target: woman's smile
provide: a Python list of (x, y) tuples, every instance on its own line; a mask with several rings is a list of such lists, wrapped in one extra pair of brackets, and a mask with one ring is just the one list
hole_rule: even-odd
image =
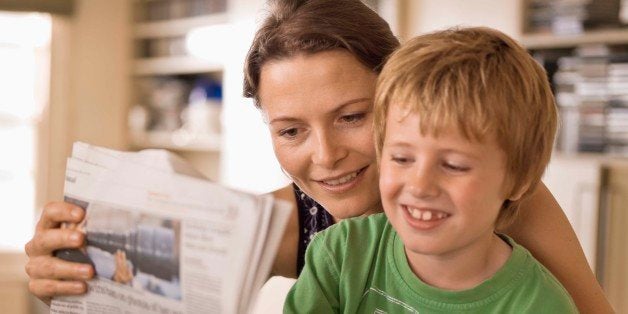
[(314, 180), (323, 188), (327, 190), (332, 193), (343, 193), (351, 189), (358, 184), (363, 177), (364, 171), (370, 166), (368, 166), (347, 174), (333, 177), (329, 177), (321, 180)]

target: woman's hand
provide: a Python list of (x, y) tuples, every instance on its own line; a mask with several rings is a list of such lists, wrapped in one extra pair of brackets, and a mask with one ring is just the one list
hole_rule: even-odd
[[(92, 265), (68, 262), (53, 256), (54, 251), (65, 248), (79, 248), (84, 244), (85, 234), (76, 228), (83, 220), (85, 213), (83, 209), (75, 205), (63, 202), (50, 202), (44, 208), (40, 219), (37, 224), (34, 236), (24, 247), (29, 259), (25, 267), (26, 272), (30, 278), (29, 285), (29, 291), (47, 304), (50, 304), (51, 297), (62, 295), (74, 295), (86, 293), (87, 288), (85, 281), (93, 277), (94, 271)], [(64, 221), (70, 228), (60, 228)]]

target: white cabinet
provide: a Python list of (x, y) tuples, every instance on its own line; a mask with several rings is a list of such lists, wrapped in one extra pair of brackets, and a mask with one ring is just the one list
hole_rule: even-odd
[(583, 248), (588, 262), (593, 271), (596, 267), (597, 241), (598, 223), (598, 212), (600, 197), (602, 164), (600, 160), (594, 157), (589, 158), (580, 156), (566, 156), (555, 154), (550, 163), (542, 180), (557, 200), (572, 225)]
[(621, 162), (609, 163), (605, 177), (604, 201), (601, 209), (600, 240), (598, 276), (608, 298), (617, 313), (628, 313), (628, 270), (628, 162)]
[(628, 161), (624, 158), (616, 158), (599, 155), (567, 155), (555, 154), (548, 168), (543, 180), (563, 209), (573, 227), (584, 250), (587, 260), (594, 271), (616, 313), (628, 313), (628, 301), (626, 297), (628, 290), (628, 224)]

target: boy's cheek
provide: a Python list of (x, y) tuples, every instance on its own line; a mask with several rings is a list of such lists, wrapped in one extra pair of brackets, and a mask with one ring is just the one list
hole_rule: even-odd
[(386, 205), (394, 204), (399, 193), (401, 189), (401, 185), (399, 181), (399, 177), (394, 175), (394, 173), (388, 171), (382, 167), (380, 174), (380, 180), (379, 182), (382, 201), (385, 211), (388, 206)]

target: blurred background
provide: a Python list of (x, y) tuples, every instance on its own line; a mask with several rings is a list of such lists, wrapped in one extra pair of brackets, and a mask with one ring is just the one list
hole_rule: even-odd
[[(267, 130), (251, 100), (241, 97), (243, 60), (264, 8), (264, 0), (0, 0), (0, 165), (0, 231), (0, 307), (7, 313), (44, 313), (48, 309), (28, 294), (23, 245), (30, 239), (41, 209), (48, 200), (61, 200), (66, 160), (73, 142), (78, 140), (116, 149), (129, 150), (164, 148), (179, 153), (212, 179), (232, 187), (260, 193), (270, 191), (288, 182), (275, 161)], [(457, 25), (494, 27), (518, 39), (548, 71), (561, 113), (561, 123), (554, 156), (544, 180), (561, 205), (577, 233), (591, 267), (618, 313), (628, 313), (628, 233), (624, 227), (628, 222), (628, 0), (368, 0), (368, 4), (385, 18), (402, 41), (418, 34)], [(275, 295), (289, 287), (290, 282), (271, 281), (263, 290), (263, 296)], [(282, 300), (262, 301), (258, 312), (280, 311)]]

